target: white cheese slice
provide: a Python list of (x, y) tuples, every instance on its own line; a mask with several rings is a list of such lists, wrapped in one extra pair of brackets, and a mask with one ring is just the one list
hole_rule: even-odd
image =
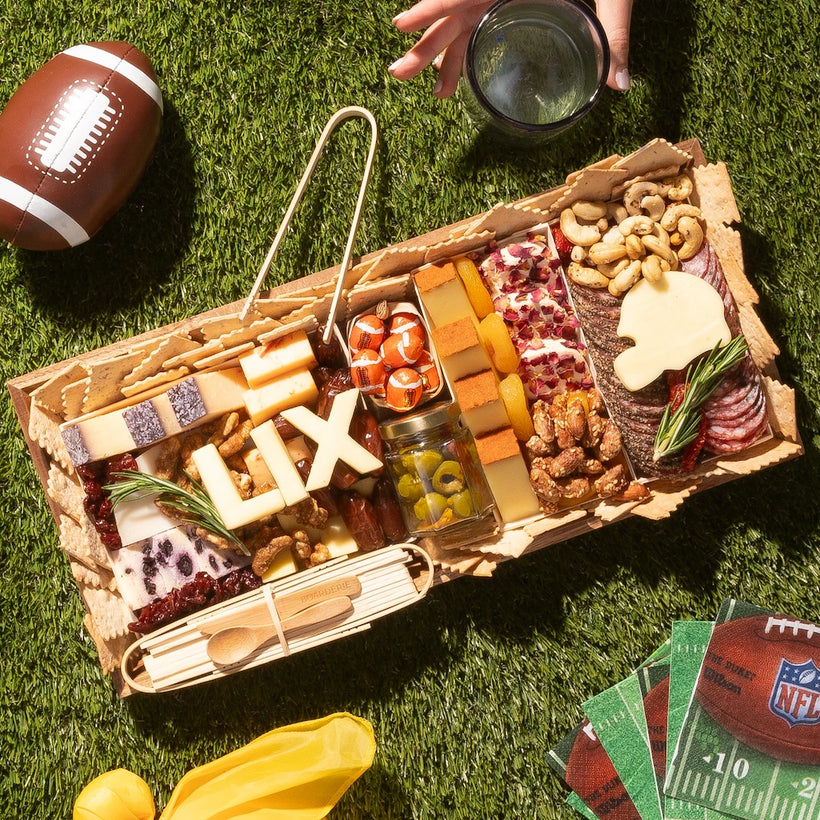
[(225, 525), (229, 529), (235, 529), (282, 510), (286, 506), (282, 493), (278, 488), (248, 499), (242, 498), (231, 476), (230, 471), (215, 445), (209, 444), (192, 452), (192, 457), (200, 475), (202, 483), (208, 493)]
[(245, 391), (243, 398), (247, 410), (254, 425), (259, 425), (272, 418), (283, 409), (314, 402), (319, 394), (309, 368), (300, 368), (284, 374), (256, 388)]
[(293, 407), (282, 411), (283, 418), (318, 444), (306, 486), (308, 492), (328, 486), (331, 480), (333, 470), (338, 460), (342, 460), (359, 473), (365, 474), (379, 469), (382, 465), (380, 460), (348, 435), (349, 428), (359, 396), (357, 388), (341, 392), (335, 397), (327, 420), (321, 418), (304, 406)]
[(258, 346), (248, 353), (240, 357), (239, 361), (250, 388), (256, 388), (286, 373), (299, 368), (313, 368), (317, 363), (307, 333), (301, 329)]
[(273, 421), (269, 420), (260, 426), (253, 429), (250, 434), (279, 489), (287, 506), (296, 504), (308, 497), (308, 493), (297, 469), (284, 442), (276, 429)]
[(669, 271), (655, 284), (643, 278), (632, 287), (623, 299), (617, 332), (619, 336), (631, 338), (636, 343), (614, 359), (614, 372), (628, 390), (639, 390), (652, 382), (665, 371), (683, 369), (697, 356), (712, 349), (717, 343), (726, 344), (731, 340), (731, 332), (725, 320), (723, 299), (710, 284), (695, 275), (680, 271)]

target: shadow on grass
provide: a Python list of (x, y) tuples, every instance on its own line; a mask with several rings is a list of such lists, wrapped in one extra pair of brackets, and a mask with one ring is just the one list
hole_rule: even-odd
[(48, 253), (18, 250), (21, 274), (34, 301), (41, 308), (56, 315), (83, 319), (127, 309), (138, 303), (147, 291), (170, 276), (178, 259), (185, 251), (190, 240), (195, 197), (194, 170), (190, 147), (177, 111), (170, 102), (166, 101), (162, 127), (155, 153), (136, 190), (96, 235), (87, 242), (75, 248)]

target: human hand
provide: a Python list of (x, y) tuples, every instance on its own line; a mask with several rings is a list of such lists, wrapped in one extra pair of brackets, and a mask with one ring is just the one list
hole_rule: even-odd
[[(418, 41), (387, 69), (396, 79), (408, 81), (432, 63), (439, 73), (433, 93), (439, 98), (450, 97), (456, 90), (467, 45), (472, 29), (493, 0), (420, 0), (411, 7), (394, 18), (392, 23), (401, 31), (407, 33), (426, 29)], [(617, 90), (628, 90), (630, 82), (627, 66), (630, 22), (633, 0), (596, 0), (597, 11), (610, 43), (611, 61), (607, 84)]]

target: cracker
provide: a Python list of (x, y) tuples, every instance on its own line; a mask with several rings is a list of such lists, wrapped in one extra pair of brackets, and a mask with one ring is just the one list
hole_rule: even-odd
[(80, 378), (76, 381), (65, 385), (61, 392), (63, 408), (63, 415), (66, 420), (71, 420), (76, 418), (83, 414), (82, 406), (85, 398), (86, 392), (91, 382), (91, 377), (87, 375)]
[(192, 367), (196, 361), (206, 357), (223, 349), (221, 344), (218, 339), (214, 339), (206, 344), (178, 354), (165, 361), (162, 369), (169, 370), (173, 370), (181, 366)]
[(532, 225), (535, 218), (529, 209), (523, 209), (512, 203), (499, 203), (469, 226), (469, 234), (493, 233), (498, 237), (505, 237), (517, 232), (524, 230)]
[(88, 365), (89, 371), (89, 383), (85, 392), (82, 407), (82, 413), (92, 412), (102, 408), (121, 398), (121, 387), (123, 377), (130, 373), (145, 357), (144, 351), (130, 351), (124, 354), (93, 362)]
[(357, 286), (347, 294), (346, 301), (349, 318), (369, 309), (374, 305), (383, 300), (390, 301), (400, 301), (406, 299), (411, 287), (410, 273), (371, 282)]
[(172, 370), (164, 370), (147, 377), (133, 384), (121, 388), (121, 393), (127, 398), (131, 398), (144, 392), (174, 381), (188, 375), (190, 369), (186, 366), (180, 366)]
[(694, 185), (692, 200), (701, 210), (703, 217), (707, 223), (720, 224), (728, 224), (740, 222), (741, 218), (733, 192), (726, 164), (721, 162), (693, 168), (691, 172)]
[(778, 436), (792, 443), (799, 444), (800, 438), (796, 420), (795, 393), (793, 389), (763, 374), (762, 381), (768, 404), (770, 425)]
[(579, 169), (570, 173), (566, 178), (566, 185), (572, 185), (582, 173), (590, 169), (602, 170), (606, 170), (612, 167), (617, 162), (623, 158), (619, 154), (610, 155), (610, 156), (589, 165), (582, 169)]
[(120, 596), (107, 589), (84, 585), (80, 585), (81, 595), (96, 630), (103, 640), (108, 641), (130, 635), (128, 625), (135, 621), (135, 615)]
[(83, 623), (95, 645), (103, 672), (110, 673), (117, 671), (120, 667), (121, 660), (129, 646), (134, 643), (136, 637), (130, 634), (118, 637), (111, 640), (105, 640), (98, 631), (90, 615), (86, 614)]
[(221, 336), (239, 329), (245, 325), (245, 321), (240, 319), (238, 314), (228, 314), (214, 317), (206, 320), (200, 324), (198, 331), (206, 342), (212, 341), (217, 339)]
[(544, 212), (550, 219), (553, 214), (558, 212), (553, 207), (558, 200), (560, 200), (566, 191), (566, 186), (561, 186), (527, 198), (521, 204), (534, 210)]
[[(494, 234), (488, 230), (477, 234), (472, 233), (446, 240), (430, 247), (425, 255), (425, 262), (433, 262), (443, 259), (447, 259), (473, 251), (484, 251), (488, 243), (494, 238)], [(531, 225), (535, 220), (534, 216), (530, 217)]]
[(62, 421), (61, 417), (33, 403), (30, 407), (30, 414), (28, 428), (28, 436), (70, 475), (74, 473), (74, 469), (59, 428)]
[(107, 551), (89, 518), (85, 515), (79, 523), (67, 515), (59, 515), (58, 527), (61, 548), (70, 556), (80, 562), (93, 571), (97, 571), (99, 567), (110, 568), (110, 562)]
[(662, 138), (656, 138), (627, 156), (620, 159), (611, 167), (624, 170), (629, 178), (645, 176), (651, 174), (656, 175), (663, 170), (665, 176), (678, 172), (678, 170), (692, 161), (692, 156), (678, 148)]
[(267, 332), (261, 334), (258, 338), (258, 342), (262, 345), (293, 333), (298, 330), (303, 330), (306, 332), (310, 332), (316, 328), (316, 320), (312, 317), (306, 317), (288, 325), (277, 323), (278, 327), (273, 328)]
[(402, 248), (388, 249), (383, 252), (372, 262), (368, 268), (358, 279), (357, 286), (392, 276), (422, 265), (424, 261), (427, 246), (413, 246)]
[(172, 335), (155, 339), (151, 346), (139, 348), (145, 350), (145, 359), (129, 374), (122, 379), (122, 386), (130, 386), (158, 372), (163, 366), (167, 360), (177, 355), (200, 348), (201, 344), (187, 337), (176, 334)]
[(249, 342), (254, 342), (261, 334), (281, 326), (281, 323), (276, 320), (270, 318), (262, 317), (251, 322), (251, 324), (232, 332), (219, 337), (218, 341), (225, 348), (244, 346)]
[(194, 362), (194, 367), (199, 370), (202, 370), (226, 365), (243, 354), (248, 352), (254, 349), (255, 345), (253, 341), (248, 341), (243, 344), (219, 351)]
[(88, 377), (88, 370), (82, 365), (78, 363), (72, 363), (34, 390), (30, 395), (33, 402), (55, 414), (62, 415), (65, 411), (63, 400), (63, 390), (68, 385)]
[(690, 474), (685, 477), (685, 484), (679, 479), (662, 479), (653, 481), (649, 485), (653, 495), (646, 501), (634, 507), (633, 513), (641, 517), (652, 520), (658, 520), (670, 517), (671, 513), (681, 506), (686, 499), (695, 492), (703, 477)]
[(47, 494), (62, 510), (79, 523), (86, 515), (83, 504), (85, 494), (82, 487), (76, 478), (68, 475), (57, 463), (52, 462), (49, 469), (46, 488)]
[(116, 583), (112, 572), (98, 566), (96, 571), (91, 569), (71, 556), (68, 556), (71, 572), (78, 586), (84, 585), (108, 590), (112, 592), (116, 592)]
[(596, 168), (592, 167), (579, 173), (568, 187), (562, 197), (553, 204), (552, 211), (557, 214), (574, 202), (581, 200), (602, 200), (607, 201), (612, 198), (614, 190), (625, 181), (628, 174), (627, 169), (609, 168)]

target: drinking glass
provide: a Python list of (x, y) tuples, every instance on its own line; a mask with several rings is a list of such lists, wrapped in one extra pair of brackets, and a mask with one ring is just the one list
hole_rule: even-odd
[(468, 110), (473, 118), (490, 133), (503, 138), (550, 139), (578, 121), (594, 107), (605, 85), (609, 69), (609, 48), (603, 28), (590, 7), (580, 0), (501, 0), (488, 9), (471, 34), (465, 56), (462, 78)]

